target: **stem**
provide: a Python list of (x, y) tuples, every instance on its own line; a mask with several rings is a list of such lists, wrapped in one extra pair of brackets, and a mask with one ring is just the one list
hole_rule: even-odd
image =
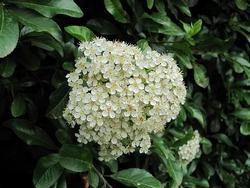
[(109, 188), (113, 188), (107, 181), (100, 172), (97, 168), (94, 167), (96, 166), (92, 166), (92, 167), (98, 175), (102, 180), (104, 184), (104, 186)]

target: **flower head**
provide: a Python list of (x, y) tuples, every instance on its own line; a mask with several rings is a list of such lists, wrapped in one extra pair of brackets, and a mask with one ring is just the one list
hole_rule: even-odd
[(197, 130), (193, 132), (195, 133), (194, 134), (192, 138), (185, 144), (180, 147), (178, 152), (180, 159), (186, 162), (186, 163), (190, 163), (193, 159), (195, 159), (200, 150), (200, 143), (201, 139), (199, 134)]
[(115, 159), (123, 154), (129, 153), (134, 151), (138, 148), (141, 153), (147, 153), (151, 145), (149, 134), (159, 132), (163, 130), (166, 123), (176, 118), (180, 110), (180, 105), (184, 103), (186, 94), (186, 89), (184, 85), (182, 75), (172, 56), (167, 54), (162, 55), (155, 51), (149, 50), (143, 52), (135, 46), (129, 45), (123, 42), (112, 42), (102, 38), (96, 38), (94, 41), (81, 43), (79, 48), (83, 55), (75, 62), (76, 69), (67, 75), (68, 84), (71, 88), (68, 103), (63, 115), (71, 126), (79, 126), (79, 133), (76, 134), (78, 141), (82, 143), (95, 142), (100, 145), (99, 160), (107, 160)]

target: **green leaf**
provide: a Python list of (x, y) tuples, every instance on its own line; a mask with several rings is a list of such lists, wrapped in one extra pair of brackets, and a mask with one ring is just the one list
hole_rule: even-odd
[(200, 31), (202, 27), (202, 20), (200, 19), (197, 21), (196, 21), (192, 27), (192, 28), (189, 32), (190, 36), (193, 36), (200, 32)]
[(16, 48), (19, 36), (19, 30), (18, 23), (12, 19), (12, 18), (9, 13), (5, 10), (2, 4), (0, 4), (0, 47), (0, 58), (2, 58), (8, 55)]
[(211, 153), (212, 149), (212, 142), (208, 139), (203, 137), (201, 141), (202, 147), (202, 151), (203, 149), (204, 154), (208, 154)]
[(137, 40), (137, 45), (142, 51), (146, 51), (150, 49), (151, 49), (149, 45), (147, 40), (143, 39), (142, 39), (138, 41)]
[(209, 178), (215, 174), (215, 172), (214, 167), (212, 165), (205, 161), (202, 161), (202, 165), (201, 166), (205, 175), (206, 178), (209, 179), (211, 179)]
[(117, 160), (111, 160), (104, 163), (109, 167), (109, 168), (112, 173), (116, 173), (118, 170), (118, 164)]
[(47, 116), (54, 119), (58, 119), (58, 118), (62, 117), (62, 114), (66, 105), (68, 101), (68, 98), (69, 88), (66, 83), (64, 83), (50, 95), (49, 100), (50, 98), (50, 103), (47, 112)]
[(191, 140), (194, 134), (193, 135), (193, 131), (189, 130), (188, 132), (184, 133), (183, 130), (178, 130), (173, 128), (169, 130), (170, 133), (177, 138), (178, 138), (178, 140), (174, 142), (172, 146), (175, 148), (179, 147), (187, 143), (187, 141)]
[(182, 22), (183, 27), (186, 33), (189, 33), (191, 31), (192, 27), (192, 26), (184, 22)]
[(116, 173), (111, 176), (114, 179), (123, 184), (127, 186), (141, 188), (162, 188), (164, 187), (159, 180), (158, 180), (150, 174), (150, 173), (143, 169), (134, 168), (130, 168), (130, 169), (123, 170)]
[(50, 155), (43, 157), (39, 160), (35, 168), (33, 176), (33, 182), (36, 188), (47, 188), (53, 185), (59, 178), (63, 172), (63, 168), (59, 165), (58, 160), (59, 162), (59, 158), (57, 154), (50, 154)]
[(164, 14), (166, 14), (165, 9), (166, 9), (164, 0), (155, 0), (155, 6), (158, 11)]
[(206, 88), (208, 86), (209, 82), (209, 78), (207, 76), (207, 71), (206, 69), (203, 65), (199, 64), (195, 64), (193, 65), (194, 71), (194, 79), (197, 85), (198, 85), (203, 88)]
[(174, 0), (173, 2), (178, 9), (183, 13), (190, 17), (191, 17), (191, 13), (188, 6), (187, 1), (183, 0)]
[(235, 184), (236, 180), (234, 175), (228, 172), (222, 168), (220, 168), (217, 173), (218, 173), (219, 177), (223, 183), (224, 183), (227, 188), (235, 188)]
[(54, 50), (58, 52), (62, 58), (64, 54), (63, 48), (61, 44), (61, 43), (56, 40), (51, 36), (49, 34), (41, 33), (37, 33), (33, 32), (26, 35), (26, 36), (31, 43), (32, 46), (37, 46), (35, 47), (41, 48), (48, 51), (54, 51)]
[(243, 97), (245, 101), (249, 106), (250, 104), (250, 93), (246, 92), (243, 92)]
[(195, 118), (202, 126), (204, 129), (206, 125), (205, 118), (202, 112), (199, 108), (194, 105), (190, 103), (186, 103), (184, 106), (189, 113), (190, 113), (191, 117)]
[(15, 71), (16, 65), (15, 61), (13, 61), (13, 60), (9, 58), (5, 58), (0, 64), (0, 74), (2, 77), (7, 78), (11, 76), (12, 76)]
[(217, 139), (220, 143), (223, 143), (231, 147), (237, 148), (236, 147), (232, 142), (228, 136), (222, 133), (218, 133), (220, 134), (216, 134), (211, 137), (213, 137)]
[(241, 22), (240, 24), (237, 22), (235, 23), (240, 25), (238, 25), (238, 26), (248, 32), (250, 32), (250, 24), (247, 22)]
[(242, 30), (238, 28), (236, 30), (246, 38), (249, 43), (250, 43), (250, 35)]
[(233, 68), (236, 73), (240, 73), (244, 72), (244, 71), (243, 67), (239, 64), (237, 63), (233, 63)]
[(242, 174), (242, 169), (243, 167), (241, 163), (237, 162), (236, 161), (232, 159), (233, 160), (225, 160), (221, 161), (221, 165), (226, 169), (230, 171), (235, 172), (237, 174)]
[(233, 60), (237, 62), (239, 64), (243, 66), (250, 67), (250, 65), (249, 61), (244, 58), (239, 56), (235, 56), (234, 58), (233, 56)]
[(189, 176), (185, 176), (184, 180), (185, 184), (185, 185), (189, 185), (193, 187), (194, 186), (195, 188), (195, 184), (196, 185), (200, 187), (204, 187), (208, 188), (209, 186), (209, 184), (207, 180), (205, 179), (199, 179), (195, 177)]
[(59, 25), (58, 27), (57, 23), (52, 20), (53, 19), (46, 18), (37, 14), (35, 14), (29, 11), (22, 9), (24, 10), (14, 9), (16, 10), (12, 10), (11, 13), (19, 22), (28, 27), (32, 30), (36, 32), (45, 32), (49, 34), (59, 41), (62, 41), (61, 31)]
[(240, 132), (242, 135), (249, 136), (250, 134), (250, 123), (248, 122), (244, 122), (240, 127)]
[(202, 35), (202, 36), (196, 43), (196, 49), (197, 49), (202, 52), (205, 53), (209, 52), (222, 53), (226, 51), (231, 47), (232, 43), (232, 41), (230, 40), (223, 40), (214, 36), (215, 35), (205, 34), (207, 35)]
[(175, 24), (175, 23), (171, 21), (169, 17), (168, 17), (162, 13), (154, 13), (150, 15), (146, 13), (144, 13), (142, 17), (143, 18), (149, 19), (163, 26), (161, 27), (153, 28), (155, 27), (150, 28), (153, 30), (147, 30), (150, 32), (157, 32), (162, 33), (167, 35), (180, 36), (184, 35), (184, 33), (180, 27)]
[[(235, 83), (236, 86), (250, 86), (250, 79), (243, 79), (245, 80), (240, 80)], [(243, 119), (243, 118), (243, 117), (240, 117), (241, 116), (244, 116), (245, 112), (247, 116), (247, 111), (250, 109), (244, 108), (243, 108), (241, 112), (241, 109), (237, 109), (236, 112), (236, 116), (239, 116), (239, 117), (239, 118)], [(247, 117), (244, 117), (244, 120), (245, 119), (247, 119)]]
[(250, 158), (246, 160), (245, 163), (246, 166), (250, 167)]
[(75, 68), (73, 64), (74, 63), (68, 62), (64, 62), (62, 66), (64, 70), (69, 71), (70, 72), (74, 70)]
[(235, 116), (240, 119), (246, 120), (250, 120), (250, 109), (246, 108), (241, 108), (236, 110), (235, 110), (233, 114)]
[(79, 7), (75, 4), (73, 0), (54, 0), (47, 2), (38, 1), (34, 0), (8, 0), (8, 2), (13, 3), (19, 6), (27, 8), (32, 9), (47, 17), (52, 17), (58, 14), (68, 15), (69, 16), (78, 18), (83, 16), (83, 13)]
[(89, 182), (90, 184), (93, 188), (97, 188), (99, 184), (99, 177), (97, 173), (92, 169), (92, 171), (91, 169), (88, 175), (89, 179)]
[(180, 161), (176, 161), (173, 155), (169, 149), (167, 148), (165, 143), (162, 138), (154, 136), (153, 139), (155, 150), (154, 150), (158, 156), (162, 161), (170, 177), (174, 180), (174, 184), (178, 185), (177, 186), (181, 185), (183, 177), (183, 172)]
[(191, 62), (193, 58), (192, 55), (191, 49), (189, 44), (186, 42), (177, 42), (173, 43), (170, 47), (169, 45), (168, 49), (169, 50), (174, 53), (179, 60), (179, 62), (185, 66), (186, 68), (191, 69), (193, 68), (193, 66)]
[(246, 0), (234, 0), (235, 3), (238, 9), (239, 8), (241, 10), (246, 10), (248, 6), (248, 4)]
[(5, 126), (13, 130), (16, 135), (28, 145), (41, 146), (48, 149), (52, 149), (53, 150), (58, 148), (50, 138), (46, 132), (44, 132), (41, 128), (34, 125), (30, 121), (22, 119), (10, 119), (4, 123)]
[(68, 26), (64, 28), (67, 33), (68, 33), (77, 39), (81, 41), (88, 41), (92, 40), (95, 36), (93, 32), (89, 29), (87, 27), (81, 26)]
[(123, 8), (121, 3), (120, 0), (104, 0), (105, 7), (108, 12), (113, 16), (116, 21), (123, 23), (127, 23), (129, 22), (128, 18), (128, 14), (127, 13)]
[(12, 102), (11, 107), (11, 113), (13, 117), (18, 117), (24, 114), (25, 114), (26, 110), (26, 104), (24, 98), (20, 95), (19, 95), (15, 97)]
[(89, 150), (85, 148), (76, 145), (72, 145), (66, 144), (68, 145), (63, 145), (59, 152), (60, 158), (60, 165), (67, 169), (76, 172), (84, 172), (88, 170), (91, 166), (92, 162), (92, 156)]
[(147, 6), (149, 9), (153, 9), (152, 8), (154, 4), (154, 0), (147, 0)]
[(61, 176), (53, 186), (49, 188), (67, 188), (67, 184), (66, 179), (64, 175), (61, 175)]

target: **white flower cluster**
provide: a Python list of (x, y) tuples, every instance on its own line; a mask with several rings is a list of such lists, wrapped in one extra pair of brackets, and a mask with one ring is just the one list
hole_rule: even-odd
[(81, 43), (79, 49), (84, 55), (75, 61), (76, 70), (67, 75), (68, 84), (71, 88), (68, 103), (63, 115), (64, 117), (71, 126), (80, 125), (79, 131), (76, 135), (80, 143), (97, 142), (100, 146), (99, 159), (107, 161), (128, 153), (134, 152), (137, 147), (141, 153), (147, 153), (151, 145), (150, 133), (157, 133), (163, 130), (166, 123), (176, 118), (180, 110), (180, 105), (184, 103), (186, 94), (186, 90), (181, 72), (172, 56), (164, 54), (162, 55), (155, 51), (149, 50), (143, 52), (135, 46), (129, 45), (123, 42), (112, 42), (102, 38), (96, 38), (94, 41)]
[(190, 163), (191, 161), (197, 157), (197, 155), (200, 151), (200, 143), (201, 139), (199, 134), (197, 130), (192, 134), (194, 134), (192, 139), (191, 139), (185, 144), (180, 147), (178, 152), (180, 159), (186, 162), (186, 163)]

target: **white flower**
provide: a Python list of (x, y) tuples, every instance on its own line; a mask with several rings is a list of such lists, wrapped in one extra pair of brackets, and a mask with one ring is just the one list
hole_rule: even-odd
[(102, 38), (97, 38), (90, 42), (84, 42), (80, 44), (79, 49), (84, 55), (76, 60), (75, 70), (67, 75), (68, 84), (71, 88), (68, 104), (64, 111), (63, 116), (72, 127), (79, 126), (79, 131), (76, 135), (78, 141), (85, 144), (89, 142), (95, 142), (100, 145), (99, 158), (106, 161), (117, 158), (123, 154), (133, 152), (137, 149), (142, 153), (147, 153), (151, 145), (150, 133), (158, 133), (163, 130), (166, 123), (176, 118), (180, 110), (180, 105), (184, 103), (186, 94), (186, 89), (184, 84), (182, 75), (172, 56), (168, 54), (159, 54), (158, 52), (150, 50), (143, 52), (135, 46), (129, 45), (123, 42), (112, 42)]
[(195, 159), (200, 150), (200, 143), (201, 139), (199, 134), (197, 130), (195, 132), (194, 130), (194, 135), (192, 139), (190, 140), (185, 144), (180, 147), (178, 152), (180, 159), (186, 162), (186, 163), (190, 163), (193, 159)]
[(128, 82), (129, 82), (129, 84), (128, 89), (133, 92), (136, 93), (140, 92), (139, 91), (144, 89), (144, 84), (143, 84), (141, 79), (139, 78), (130, 78)]

